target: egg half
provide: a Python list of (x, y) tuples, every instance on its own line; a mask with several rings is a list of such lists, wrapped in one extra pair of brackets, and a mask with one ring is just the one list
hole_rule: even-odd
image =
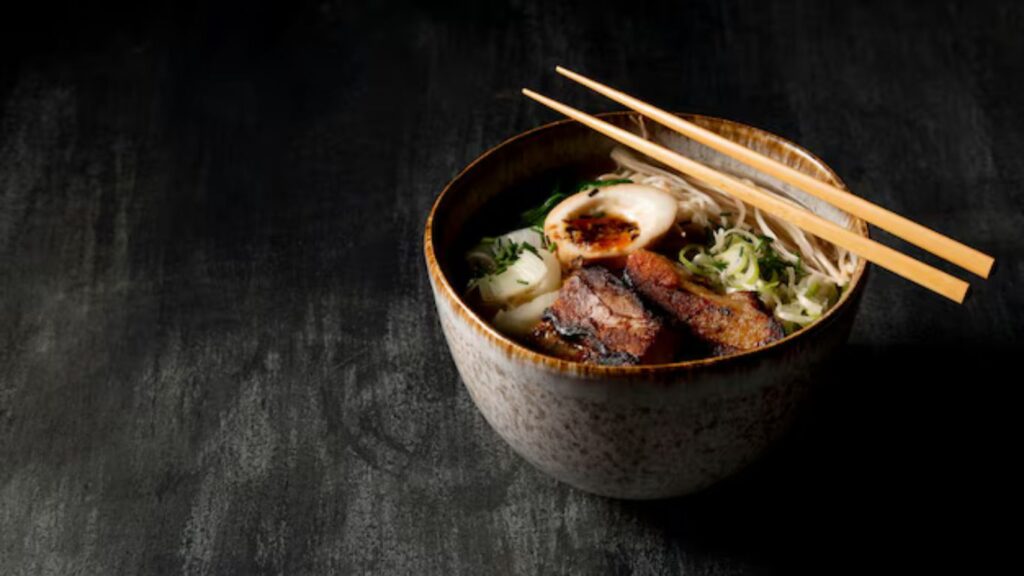
[(558, 258), (566, 267), (578, 259), (585, 261), (615, 259), (652, 244), (666, 233), (675, 223), (678, 204), (673, 195), (654, 187), (639, 184), (627, 183), (583, 191), (566, 198), (549, 213), (544, 224), (544, 231), (548, 239), (555, 245)]

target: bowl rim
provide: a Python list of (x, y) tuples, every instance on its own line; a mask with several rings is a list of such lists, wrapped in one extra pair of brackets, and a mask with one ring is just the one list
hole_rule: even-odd
[[(469, 306), (454, 288), (440, 267), (433, 245), (433, 229), (437, 210), (456, 183), (483, 161), (507, 146), (546, 130), (577, 122), (571, 119), (561, 119), (534, 127), (507, 138), (483, 152), (461, 170), (446, 184), (433, 203), (426, 221), (423, 240), (426, 263), (436, 292), (442, 293), (452, 306), (452, 310), (465, 319), (475, 331), (510, 356), (526, 360), (540, 367), (555, 371), (597, 376), (636, 376), (697, 369), (722, 364), (732, 364), (767, 354), (817, 332), (834, 321), (840, 312), (854, 303), (866, 284), (868, 262), (861, 256), (848, 286), (843, 292), (838, 302), (821, 317), (808, 326), (771, 343), (749, 350), (718, 356), (667, 363), (628, 365), (603, 365), (566, 360), (538, 352), (501, 333)], [(741, 129), (753, 130), (774, 142), (803, 156), (824, 172), (843, 190), (849, 189), (828, 164), (807, 149), (779, 135), (748, 124), (715, 116), (696, 113), (673, 112), (674, 114), (691, 119), (704, 120)], [(868, 226), (863, 220), (850, 214), (850, 229), (870, 238)], [(641, 115), (632, 111), (614, 111), (594, 114), (603, 118)]]

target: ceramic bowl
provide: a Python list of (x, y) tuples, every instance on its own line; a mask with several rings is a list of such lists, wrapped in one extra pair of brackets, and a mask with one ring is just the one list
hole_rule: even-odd
[[(816, 323), (764, 348), (727, 356), (668, 364), (635, 366), (597, 366), (566, 361), (533, 351), (496, 332), (462, 297), (466, 280), (461, 258), (485, 215), (513, 213), (546, 196), (555, 175), (593, 176), (609, 169), (612, 141), (573, 121), (559, 121), (520, 134), (487, 151), (456, 176), (438, 196), (425, 226), (425, 258), (441, 326), (457, 369), (474, 403), (491, 426), (518, 454), (547, 474), (580, 489), (605, 496), (630, 499), (653, 499), (691, 494), (738, 471), (764, 453), (785, 432), (827, 363), (846, 341), (864, 289), (866, 266), (862, 260), (841, 300)], [(723, 119), (683, 113), (687, 119), (815, 177), (843, 188), (841, 180), (820, 160), (795, 144), (768, 132)], [(820, 215), (867, 236), (866, 224), (688, 139), (648, 122), (648, 137), (707, 164), (789, 191)], [(602, 114), (605, 120), (640, 133), (640, 121), (634, 113)]]

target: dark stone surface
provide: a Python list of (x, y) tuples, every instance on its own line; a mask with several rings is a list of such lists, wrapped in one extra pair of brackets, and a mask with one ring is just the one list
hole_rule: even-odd
[[(343, 2), (155, 7), (146, 3), (120, 10), (52, 5), (5, 6), (0, 22), (0, 574), (225, 573), (617, 573), (718, 574), (950, 569), (985, 572), (1017, 541), (993, 521), (1014, 519), (1018, 508), (1015, 435), (1024, 298), (1024, 114), (1024, 11), (1020, 3), (740, 2), (623, 3), (604, 10), (589, 2), (518, 2), (506, 8), (398, 5), (370, 8)], [(463, 165), (505, 137), (556, 117), (516, 92), (526, 85), (596, 112), (614, 107), (551, 73), (559, 62), (667, 107), (724, 116), (772, 130), (804, 144), (831, 164), (856, 192), (998, 256), (998, 271), (988, 283), (972, 278), (973, 296), (962, 308), (876, 269), (844, 359), (821, 385), (818, 401), (787, 444), (748, 473), (704, 493), (677, 501), (636, 504), (593, 497), (555, 483), (516, 458), (478, 415), (454, 372), (433, 311), (419, 246), (423, 223), (434, 195)]]

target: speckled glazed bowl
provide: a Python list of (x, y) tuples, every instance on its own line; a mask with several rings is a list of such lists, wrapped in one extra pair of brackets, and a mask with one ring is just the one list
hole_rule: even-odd
[[(582, 490), (613, 497), (639, 499), (673, 497), (697, 491), (739, 470), (762, 454), (786, 430), (824, 364), (845, 344), (866, 278), (863, 260), (839, 303), (813, 325), (767, 347), (728, 356), (669, 364), (637, 366), (595, 366), (565, 361), (532, 351), (498, 333), (462, 299), (461, 265), (468, 234), (483, 213), (512, 212), (518, 197), (544, 182), (544, 176), (561, 172), (590, 177), (611, 167), (608, 156), (614, 142), (574, 122), (560, 121), (523, 133), (484, 153), (452, 180), (437, 198), (425, 227), (425, 256), (439, 318), (455, 364), (472, 398), (487, 421), (515, 451), (544, 472)], [(825, 181), (842, 186), (835, 174), (815, 156), (782, 138), (748, 126), (712, 117), (683, 115), (690, 120)], [(648, 122), (649, 137), (706, 163), (803, 195), (703, 146)], [(810, 197), (805, 203), (821, 215), (867, 236), (866, 224)], [(640, 132), (637, 117), (630, 112), (603, 115), (607, 121)], [(530, 201), (545, 197), (547, 190), (531, 194)]]

